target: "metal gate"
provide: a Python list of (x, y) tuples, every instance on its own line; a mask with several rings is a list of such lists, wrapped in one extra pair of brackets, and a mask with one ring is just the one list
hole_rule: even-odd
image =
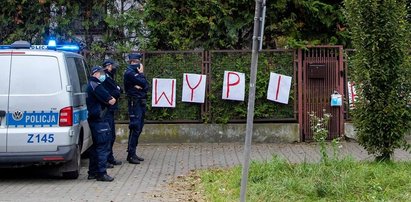
[(343, 50), (342, 46), (315, 46), (305, 50), (299, 49), (298, 52), (298, 92), (299, 117), (301, 141), (308, 141), (313, 140), (313, 134), (310, 128), (310, 122), (309, 113), (314, 112), (318, 116), (323, 116), (323, 110), (332, 115), (328, 126), (329, 134), (327, 139), (331, 139), (339, 137), (343, 134), (344, 128), (343, 105), (340, 107), (331, 107), (331, 95), (336, 91), (343, 96)]

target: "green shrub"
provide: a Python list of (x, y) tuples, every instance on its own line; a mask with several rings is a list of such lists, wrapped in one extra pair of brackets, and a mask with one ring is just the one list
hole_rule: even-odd
[[(216, 51), (211, 53), (212, 62), (211, 66), (212, 78), (210, 97), (212, 107), (211, 112), (213, 122), (220, 123), (225, 123), (231, 120), (240, 119), (244, 119), (247, 117), (248, 93), (251, 56), (250, 52), (220, 52)], [(291, 87), (289, 104), (285, 105), (267, 100), (267, 90), (270, 76), (270, 72), (273, 72), (290, 76), (294, 76), (293, 56), (293, 52), (260, 52), (259, 58), (256, 87), (255, 110), (255, 119), (275, 119), (294, 118), (294, 90), (295, 80), (292, 80), (292, 87)], [(225, 100), (222, 99), (222, 94), (224, 75), (224, 71), (235, 71), (245, 73), (246, 82), (245, 102)]]
[(377, 160), (389, 160), (396, 148), (401, 148), (408, 149), (409, 146), (404, 138), (404, 133), (410, 129), (410, 112), (407, 103), (411, 92), (410, 83), (410, 65), (406, 50), (409, 46), (407, 38), (406, 5), (406, 0), (392, 1), (356, 0), (346, 0), (345, 3), (349, 25), (352, 35), (353, 43), (356, 50), (354, 64), (354, 74), (352, 75), (359, 88), (358, 93), (359, 99), (355, 106), (353, 119), (356, 127), (359, 142), (368, 152), (377, 156)]
[(182, 102), (182, 95), (183, 73), (190, 73), (201, 74), (201, 69), (202, 61), (201, 52), (174, 52), (152, 53), (149, 52), (145, 54), (145, 58), (144, 64), (146, 68), (145, 74), (150, 84), (152, 85), (152, 78), (171, 78), (176, 79), (176, 108), (165, 108), (151, 107), (152, 94), (151, 93), (151, 87), (148, 93), (148, 101), (146, 117), (147, 120), (155, 120), (159, 121), (168, 120), (202, 120), (201, 113), (201, 104)]

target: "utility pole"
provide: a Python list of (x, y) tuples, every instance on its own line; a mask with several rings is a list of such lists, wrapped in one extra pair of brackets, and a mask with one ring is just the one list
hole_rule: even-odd
[(262, 44), (264, 27), (265, 15), (265, 8), (266, 0), (256, 0), (253, 35), (252, 40), (253, 40), (252, 47), (252, 52), (250, 78), (249, 95), (247, 116), (246, 135), (245, 139), (244, 154), (244, 159), (242, 171), (241, 189), (240, 196), (240, 201), (245, 202), (246, 198), (246, 191), (248, 178), (250, 157), (251, 147), (253, 128), (254, 112), (255, 99), (256, 79), (257, 73), (258, 55), (258, 51), (262, 50)]

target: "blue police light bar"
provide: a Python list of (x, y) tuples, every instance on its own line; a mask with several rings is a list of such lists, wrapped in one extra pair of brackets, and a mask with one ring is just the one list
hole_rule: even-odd
[(55, 47), (56, 45), (56, 41), (54, 40), (49, 40), (48, 45), (48, 47)]
[(80, 47), (76, 45), (58, 45), (57, 47), (56, 45), (56, 50), (66, 51), (73, 52), (78, 52), (80, 51)]
[(55, 50), (71, 52), (76, 52), (76, 53), (80, 51), (80, 47), (76, 45), (58, 45), (54, 46), (46, 45), (32, 45), (30, 49), (47, 50)]
[(57, 50), (62, 51), (73, 52), (77, 53), (80, 52), (80, 47), (77, 45), (68, 44), (66, 45), (56, 45), (56, 41), (54, 40), (50, 40), (48, 43), (48, 45), (31, 45), (27, 42), (23, 44), (18, 43), (14, 43), (11, 45), (0, 45), (0, 50), (12, 49), (17, 48), (23, 49), (25, 48), (29, 49), (42, 50)]
[(47, 46), (47, 49), (52, 50), (56, 50), (56, 41), (52, 39), (50, 39)]
[(3, 49), (3, 50), (6, 49), (11, 49), (10, 45), (0, 45), (0, 50)]

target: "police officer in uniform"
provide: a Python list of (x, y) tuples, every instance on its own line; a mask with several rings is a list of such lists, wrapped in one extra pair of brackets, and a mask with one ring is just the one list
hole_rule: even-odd
[(114, 180), (114, 178), (108, 175), (106, 171), (107, 161), (111, 139), (111, 132), (109, 124), (105, 119), (106, 114), (108, 110), (108, 106), (116, 104), (116, 99), (110, 95), (101, 83), (104, 82), (106, 76), (101, 66), (94, 66), (91, 71), (91, 76), (87, 88), (87, 97), (86, 101), (88, 113), (88, 122), (91, 130), (93, 143), (90, 149), (88, 179), (96, 179), (99, 181), (105, 181), (110, 182)]
[(130, 120), (129, 127), (130, 132), (129, 133), (128, 146), (127, 153), (128, 151), (127, 161), (132, 164), (140, 164), (140, 162), (145, 160), (141, 156), (137, 156), (136, 149), (137, 151), (138, 140), (143, 128), (144, 124), (144, 119), (146, 108), (146, 103), (147, 93), (149, 86), (144, 74), (144, 66), (140, 62), (141, 54), (137, 53), (131, 53), (129, 56), (129, 65), (124, 74), (124, 85), (128, 100), (128, 104), (129, 120)]
[(121, 90), (119, 86), (117, 84), (114, 79), (116, 68), (113, 60), (104, 60), (103, 65), (104, 71), (106, 75), (106, 78), (102, 84), (109, 93), (112, 96), (117, 100), (116, 104), (109, 106), (106, 115), (105, 120), (109, 123), (111, 131), (111, 135), (110, 152), (107, 159), (108, 163), (107, 168), (113, 168), (113, 165), (120, 165), (123, 163), (119, 160), (114, 159), (113, 151), (113, 147), (115, 140), (116, 136), (115, 127), (115, 119), (114, 117), (115, 113), (118, 109), (118, 100), (120, 97)]

